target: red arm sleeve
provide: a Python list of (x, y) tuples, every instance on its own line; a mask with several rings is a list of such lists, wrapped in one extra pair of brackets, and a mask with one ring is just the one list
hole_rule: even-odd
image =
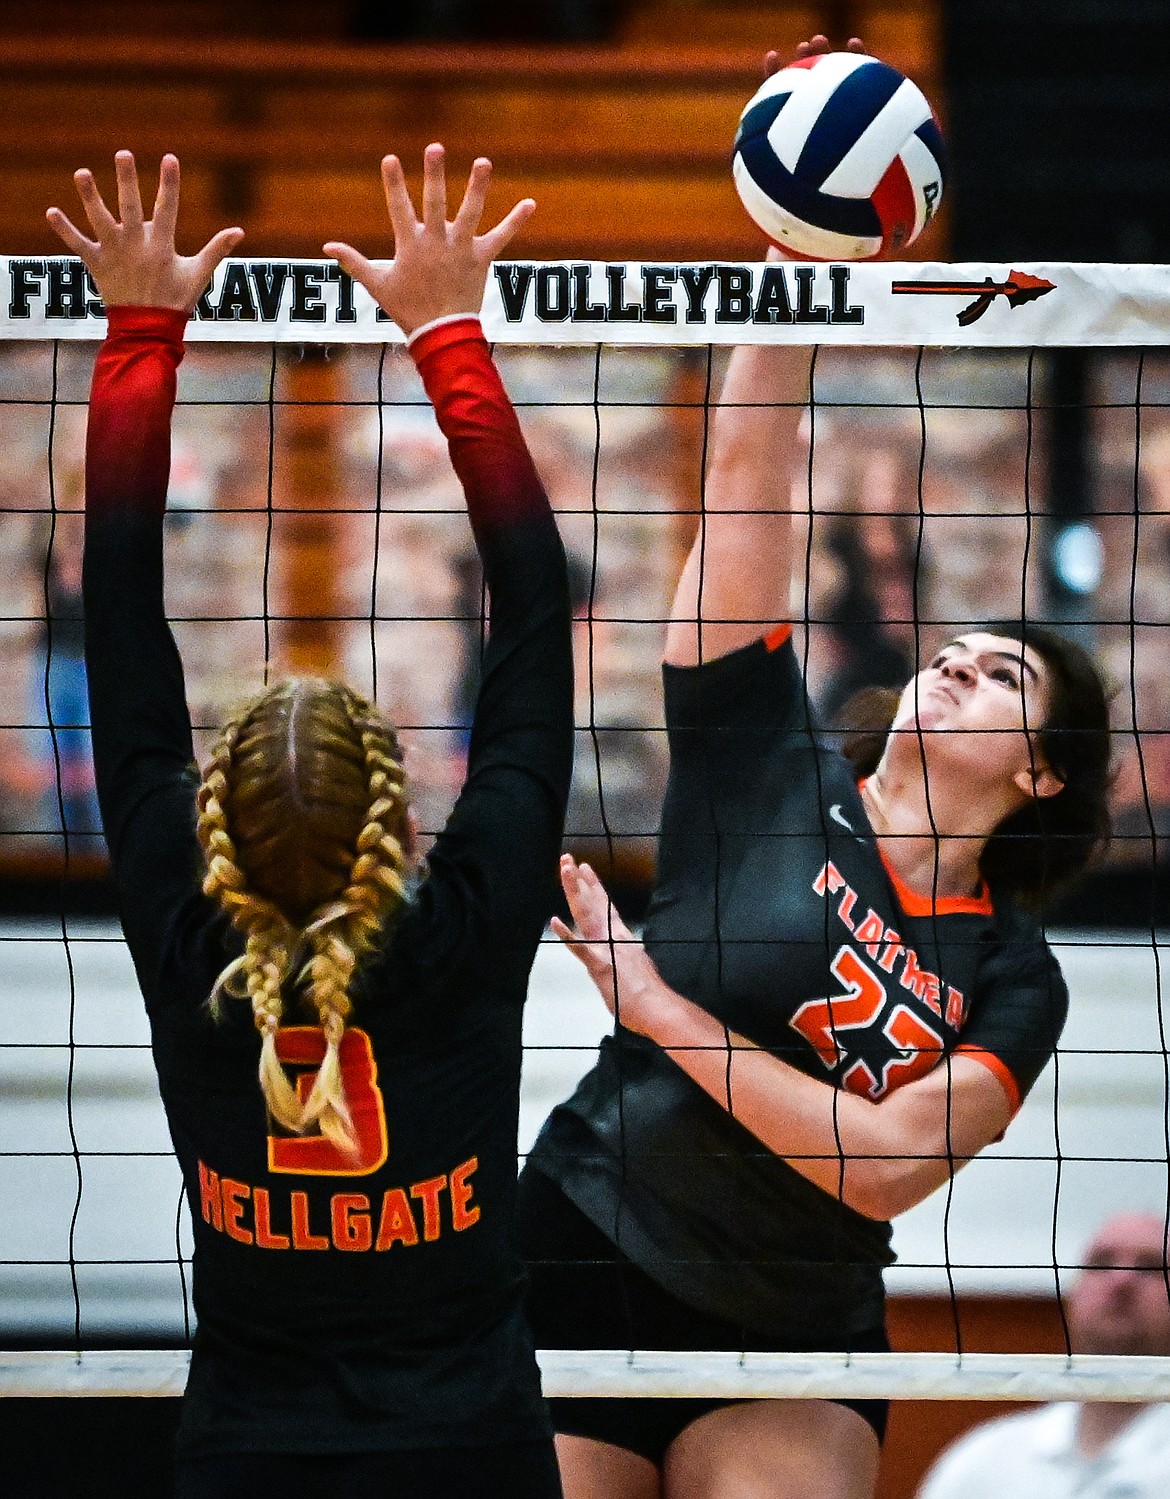
[(415, 340), (411, 347), (463, 488), (490, 595), (490, 629), (470, 741), (467, 778), (456, 808), (430, 856), (431, 870), (457, 865), (469, 888), (488, 892), (498, 931), (538, 931), (552, 910), (556, 871), (571, 772), (573, 687), (566, 560), (550, 504), (476, 318), (438, 325)]
[(95, 519), (128, 512), (160, 518), (164, 512), (170, 465), (170, 421), (175, 398), (177, 369), (184, 355), (183, 337), (187, 314), (163, 308), (115, 307), (108, 311), (109, 332), (99, 351), (93, 375), (86, 454), (86, 512)]
[(127, 825), (137, 806), (163, 782), (186, 768), (193, 754), (181, 663), (163, 611), (163, 519), (169, 475), (170, 427), (186, 314), (162, 308), (110, 308), (109, 333), (100, 349), (94, 370), (87, 437), (84, 589), (87, 667), (96, 775), (104, 828), (117, 874)]
[(449, 445), (452, 463), (464, 489), (475, 533), (549, 514), (548, 501), (477, 317), (439, 325), (415, 340), (410, 349)]
[(478, 318), (470, 317), (437, 326), (412, 342), (411, 350), (449, 446), (451, 461), (464, 489), (471, 525), (484, 568), (491, 599), (491, 628), (496, 638), (505, 630), (529, 627), (553, 606), (568, 620), (567, 575), (563, 549), (547, 495), (533, 463), (514, 410), (494, 364)]

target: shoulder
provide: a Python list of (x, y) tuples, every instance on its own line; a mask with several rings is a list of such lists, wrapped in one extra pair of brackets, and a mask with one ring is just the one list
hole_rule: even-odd
[(1038, 921), (1013, 903), (996, 899), (995, 914), (980, 956), (973, 996), (972, 1017), (980, 1013), (1014, 1017), (1006, 1022), (1014, 1029), (1030, 1024), (1054, 1046), (1070, 1007), (1068, 988), (1058, 962)]
[(799, 726), (807, 730), (813, 726), (804, 689), (803, 675), (788, 625), (783, 625), (745, 646), (692, 665), (663, 664), (664, 693), (669, 726), (702, 729), (729, 727), (749, 728), (766, 732)]
[(668, 689), (684, 692), (690, 688), (713, 688), (743, 684), (758, 686), (761, 680), (800, 678), (800, 669), (793, 643), (791, 625), (784, 624), (738, 648), (716, 655), (710, 655), (696, 663), (678, 664), (664, 659), (662, 666), (663, 677)]
[(1039, 983), (1056, 991), (1064, 992), (1065, 986), (1059, 963), (1053, 952), (1041, 923), (1009, 897), (993, 892), (994, 914), (986, 939), (982, 968), (984, 976), (1005, 977), (1009, 975), (1017, 982)]

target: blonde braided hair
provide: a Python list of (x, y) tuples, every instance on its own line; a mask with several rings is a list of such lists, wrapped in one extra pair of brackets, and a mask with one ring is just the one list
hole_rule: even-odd
[[(354, 1135), (341, 1073), (339, 1047), (352, 1006), (348, 993), (354, 972), (405, 899), (410, 840), (401, 752), (393, 730), (372, 705), (341, 684), (312, 679), (288, 679), (261, 693), (226, 725), (212, 751), (198, 795), (198, 835), (207, 863), (203, 891), (218, 902), (245, 937), (245, 953), (224, 969), (211, 995), (212, 1013), (221, 1013), (224, 994), (249, 998), (262, 1043), (258, 1078), (271, 1114), (284, 1127), (301, 1134), (314, 1127), (343, 1148), (353, 1147)], [(321, 1024), (327, 1050), (308, 1095), (302, 1102), (279, 1061), (275, 1036), (284, 1017), (285, 990), (295, 971), (295, 983)]]

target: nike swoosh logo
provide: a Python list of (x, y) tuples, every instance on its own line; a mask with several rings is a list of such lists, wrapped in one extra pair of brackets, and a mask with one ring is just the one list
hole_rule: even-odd
[(839, 803), (834, 803), (829, 808), (829, 817), (841, 827), (847, 831), (860, 843), (864, 844), (866, 840), (862, 835), (858, 834), (843, 813)]

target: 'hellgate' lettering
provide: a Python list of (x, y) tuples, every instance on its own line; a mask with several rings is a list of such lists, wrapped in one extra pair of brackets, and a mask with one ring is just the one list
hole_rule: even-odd
[(478, 1167), (478, 1157), (472, 1157), (449, 1172), (409, 1185), (387, 1189), (378, 1203), (365, 1193), (339, 1192), (329, 1198), (328, 1218), (312, 1219), (309, 1193), (298, 1190), (277, 1193), (221, 1176), (199, 1160), (200, 1208), (202, 1220), (214, 1230), (243, 1244), (269, 1250), (338, 1251), (387, 1251), (398, 1245), (409, 1247), (438, 1240), (448, 1229), (461, 1233), (480, 1221), (480, 1206), (472, 1202), (471, 1177)]

